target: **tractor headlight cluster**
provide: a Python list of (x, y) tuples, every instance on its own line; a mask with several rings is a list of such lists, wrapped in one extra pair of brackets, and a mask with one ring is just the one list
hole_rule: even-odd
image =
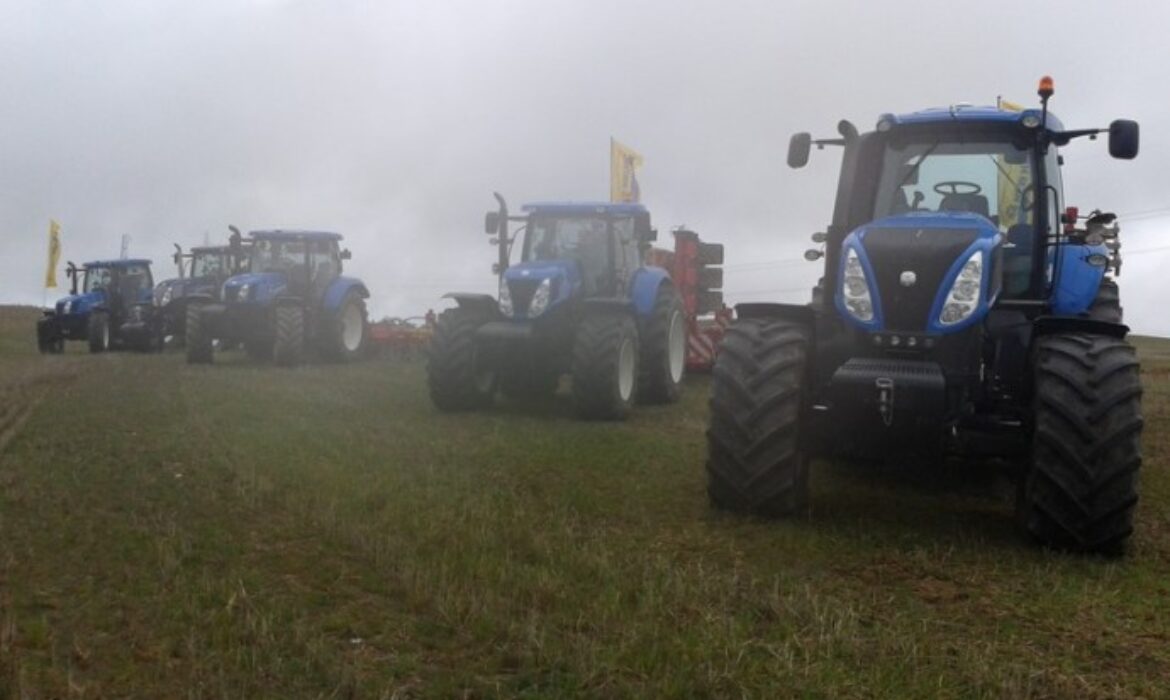
[(64, 302), (62, 309), (62, 313), (66, 315), (70, 314), (72, 309), (73, 304), (73, 300), (71, 299)]
[(551, 278), (545, 278), (538, 286), (535, 291), (529, 306), (528, 315), (530, 318), (534, 318), (542, 314), (547, 308), (551, 299)]
[(239, 286), (237, 294), (237, 300), (244, 302), (249, 301), (249, 296), (251, 289), (251, 284), (246, 283)]
[(867, 322), (872, 321), (874, 317), (874, 309), (868, 281), (862, 264), (854, 248), (850, 247), (847, 251), (845, 260), (841, 291), (845, 308), (849, 314), (860, 321)]
[(507, 318), (513, 316), (513, 303), (508, 284), (506, 279), (501, 278), (499, 284), (498, 305), (500, 313)]
[(173, 295), (173, 286), (167, 286), (162, 293), (159, 302), (159, 306), (164, 306), (168, 304), (172, 299)]
[(941, 326), (954, 325), (967, 319), (974, 313), (981, 299), (984, 255), (982, 251), (976, 251), (967, 259), (948, 292), (938, 320)]

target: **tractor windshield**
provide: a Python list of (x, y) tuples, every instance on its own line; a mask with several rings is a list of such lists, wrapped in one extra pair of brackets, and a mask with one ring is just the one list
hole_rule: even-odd
[(86, 293), (105, 290), (109, 288), (112, 280), (112, 272), (110, 268), (106, 267), (91, 267), (86, 269), (83, 290)]
[(216, 277), (225, 275), (228, 271), (228, 265), (224, 254), (220, 253), (196, 253), (193, 259), (191, 276), (196, 278), (203, 277)]
[(538, 217), (533, 220), (525, 241), (524, 260), (559, 260), (570, 259), (579, 261), (586, 272), (595, 275), (600, 274), (609, 267), (609, 220), (604, 217), (585, 217), (551, 218)]
[(299, 267), (303, 269), (305, 264), (306, 242), (301, 241), (257, 240), (251, 249), (250, 264), (251, 272), (287, 272)]
[(963, 211), (983, 215), (1005, 233), (1015, 225), (1033, 226), (1033, 165), (1030, 151), (1018, 147), (1007, 141), (970, 141), (964, 142), (892, 140), (886, 145), (875, 203), (874, 218), (916, 211)]

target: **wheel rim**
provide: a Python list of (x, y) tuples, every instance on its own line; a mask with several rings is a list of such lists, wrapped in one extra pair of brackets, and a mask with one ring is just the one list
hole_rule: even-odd
[(618, 385), (619, 395), (622, 401), (629, 401), (632, 395), (635, 376), (635, 363), (633, 343), (632, 338), (624, 337), (619, 351), (618, 374)]
[(356, 304), (349, 304), (345, 309), (341, 318), (342, 328), (341, 334), (343, 346), (347, 351), (352, 352), (357, 351), (361, 345), (363, 334), (363, 328), (362, 317), (360, 309)]
[(682, 378), (685, 360), (686, 331), (682, 316), (677, 310), (672, 314), (668, 337), (668, 350), (670, 378), (673, 383), (678, 383)]

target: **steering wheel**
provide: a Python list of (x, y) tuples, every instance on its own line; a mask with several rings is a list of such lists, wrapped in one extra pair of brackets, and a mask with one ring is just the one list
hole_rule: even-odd
[(940, 195), (976, 195), (981, 193), (982, 187), (977, 183), (966, 181), (943, 181), (934, 185), (933, 190)]

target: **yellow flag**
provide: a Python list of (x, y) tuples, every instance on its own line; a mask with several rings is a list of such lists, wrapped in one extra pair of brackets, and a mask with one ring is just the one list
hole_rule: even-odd
[(45, 288), (57, 288), (56, 270), (60, 256), (60, 245), (59, 236), (60, 226), (56, 221), (51, 219), (49, 229), (49, 239), (48, 262), (45, 279)]
[(611, 138), (611, 202), (640, 202), (640, 190), (636, 177), (636, 169), (642, 165), (644, 159), (637, 152)]

